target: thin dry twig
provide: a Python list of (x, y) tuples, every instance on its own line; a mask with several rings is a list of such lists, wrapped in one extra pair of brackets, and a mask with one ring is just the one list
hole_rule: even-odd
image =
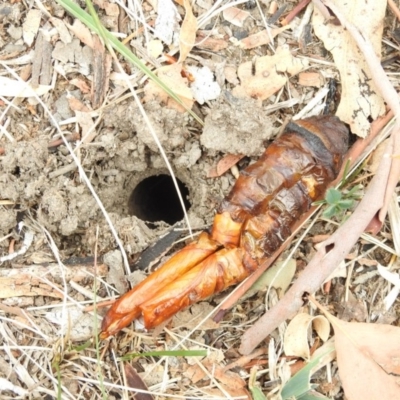
[(393, 13), (394, 13), (399, 21), (400, 21), (400, 11), (396, 4), (395, 4), (394, 0), (388, 0), (388, 5), (391, 9)]
[(288, 25), (304, 8), (309, 4), (311, 0), (302, 0), (296, 5), (282, 21), (281, 24), (284, 25)]

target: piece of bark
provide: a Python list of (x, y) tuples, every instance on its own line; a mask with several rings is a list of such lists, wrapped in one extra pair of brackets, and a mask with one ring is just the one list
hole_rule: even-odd
[(36, 40), (35, 49), (35, 56), (33, 61), (32, 70), (32, 81), (31, 83), (32, 87), (37, 88), (39, 84), (44, 85), (50, 85), (51, 81), (52, 73), (51, 56), (53, 48), (52, 44), (48, 41), (46, 39), (41, 31), (40, 31)]
[(91, 95), (92, 106), (94, 110), (100, 107), (102, 104), (109, 87), (109, 79), (111, 67), (111, 55), (107, 52), (105, 50), (104, 46), (96, 34), (93, 37), (93, 79)]

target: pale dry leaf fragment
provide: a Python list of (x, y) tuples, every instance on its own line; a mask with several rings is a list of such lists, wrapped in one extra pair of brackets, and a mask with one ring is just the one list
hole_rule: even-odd
[(95, 125), (90, 114), (90, 112), (87, 112), (75, 110), (76, 120), (79, 125), (81, 130), (82, 142), (84, 143), (88, 143), (92, 142), (97, 133), (95, 127)]
[(338, 368), (345, 394), (347, 399), (380, 400), (400, 399), (400, 387), (398, 383), (398, 376), (400, 372), (400, 344), (399, 340), (400, 328), (383, 324), (373, 324), (350, 322), (345, 322), (331, 316), (329, 317), (334, 329)]
[(69, 28), (74, 35), (83, 43), (92, 48), (93, 48), (94, 44), (93, 41), (93, 37), (90, 31), (79, 19), (75, 19), (73, 25), (68, 25)]
[(396, 252), (397, 256), (400, 256), (400, 208), (399, 203), (397, 199), (397, 194), (393, 193), (389, 206), (388, 212), (391, 229), (394, 245)]
[(154, 35), (165, 42), (168, 45), (172, 44), (174, 37), (179, 29), (179, 23), (181, 19), (177, 9), (172, 0), (158, 0), (158, 6), (157, 10), (158, 14), (155, 25)]
[[(192, 93), (190, 89), (186, 78), (182, 77), (181, 72), (182, 68), (180, 64), (176, 63), (159, 68), (157, 71), (158, 76), (166, 86), (173, 88), (175, 93), (190, 110), (194, 102)], [(149, 81), (144, 90), (145, 94), (144, 101), (148, 102), (154, 99), (161, 103), (167, 104), (167, 107), (175, 109), (181, 112), (185, 112), (185, 109), (179, 104), (169, 97), (165, 91), (152, 81)]]
[[(367, 135), (370, 127), (369, 118), (375, 119), (385, 113), (385, 105), (376, 85), (373, 81), (367, 64), (363, 55), (349, 33), (341, 26), (326, 22), (319, 10), (315, 9), (312, 22), (316, 34), (323, 42), (326, 49), (332, 53), (336, 65), (340, 73), (342, 89), (341, 100), (336, 115), (343, 121), (349, 124), (352, 132), (362, 137)], [(346, 15), (349, 21), (361, 30), (363, 34), (370, 40), (377, 56), (381, 56), (381, 44), (384, 18), (386, 9), (386, 1), (379, 1), (367, 2), (360, 0), (349, 2), (345, 0), (335, 0), (336, 4)]]
[(238, 74), (241, 84), (233, 89), (232, 93), (235, 97), (244, 98), (251, 98), (261, 100), (265, 100), (275, 93), (285, 85), (289, 78), (284, 74), (285, 72), (292, 76), (298, 73), (308, 66), (308, 61), (294, 58), (288, 48), (278, 48), (275, 55), (256, 58), (254, 67), (251, 61), (241, 64), (238, 69)]
[(287, 327), (284, 337), (284, 351), (287, 356), (294, 356), (301, 357), (307, 360), (310, 358), (310, 347), (308, 342), (309, 330), (312, 326), (322, 340), (325, 341), (328, 339), (330, 330), (330, 325), (327, 319), (323, 316), (318, 316), (314, 317), (305, 313), (300, 313), (294, 317)]
[(58, 18), (52, 17), (51, 16), (50, 21), (56, 29), (59, 35), (60, 40), (64, 43), (67, 44), (72, 42), (72, 37), (64, 21)]
[(110, 16), (116, 17), (119, 16), (120, 10), (118, 4), (114, 4), (109, 2), (105, 2), (104, 7), (104, 9), (107, 15)]
[(150, 40), (147, 47), (147, 51), (150, 57), (157, 59), (162, 53), (163, 51), (163, 45), (161, 41), (156, 39), (152, 40)]
[(185, 14), (184, 20), (183, 20), (179, 36), (179, 45), (180, 51), (179, 62), (181, 63), (186, 60), (188, 55), (195, 44), (196, 38), (197, 24), (197, 20), (193, 13), (191, 5), (190, 0), (184, 0)]
[(237, 85), (239, 84), (239, 80), (238, 80), (236, 68), (232, 66), (226, 66), (224, 69), (224, 74), (226, 81), (236, 86)]
[(398, 273), (393, 272), (387, 267), (385, 267), (378, 263), (377, 269), (380, 275), (390, 283), (394, 286), (383, 300), (384, 305), (386, 310), (389, 310), (397, 298), (400, 292), (400, 278)]
[(25, 43), (29, 46), (31, 46), (38, 32), (40, 25), (41, 16), (41, 12), (38, 10), (32, 9), (27, 13), (26, 18), (23, 24), (23, 38)]
[(72, 341), (77, 341), (86, 340), (94, 335), (94, 323), (97, 318), (98, 317), (84, 312), (79, 307), (69, 307), (64, 310), (62, 309), (56, 309), (55, 311), (51, 311), (45, 314), (46, 319), (60, 326), (61, 328), (61, 334), (65, 334), (68, 332)]
[(223, 10), (223, 16), (225, 20), (238, 27), (243, 27), (243, 24), (246, 19), (250, 16), (250, 12), (242, 10), (236, 7), (230, 7)]
[(91, 89), (85, 80), (78, 78), (74, 78), (70, 80), (69, 83), (75, 86), (84, 94), (85, 94), (89, 93)]
[(279, 295), (283, 295), (285, 293), (293, 279), (296, 269), (296, 261), (293, 259), (288, 259), (290, 260), (280, 261), (276, 263), (271, 267), (266, 270), (251, 287), (242, 298), (245, 299), (252, 296), (258, 292), (264, 290), (268, 289), (271, 287), (275, 288), (278, 292)]
[(198, 36), (196, 38), (196, 42), (195, 46), (199, 48), (206, 49), (216, 52), (218, 52), (228, 47), (228, 42), (224, 39), (220, 39), (207, 36), (202, 32), (199, 32)]
[(206, 66), (202, 67), (192, 66), (188, 66), (187, 69), (192, 75), (194, 79), (190, 86), (191, 91), (195, 99), (199, 104), (203, 104), (207, 101), (213, 100), (218, 98), (221, 92), (221, 89), (218, 83), (215, 81), (214, 76), (210, 69)]
[(269, 29), (269, 31), (263, 30), (257, 33), (248, 36), (237, 42), (239, 47), (243, 49), (253, 49), (253, 48), (268, 44), (280, 33), (290, 28), (292, 26), (288, 25), (283, 27), (277, 28)]
[(19, 81), (11, 79), (6, 77), (0, 76), (0, 95), (7, 97), (17, 97), (24, 98), (37, 96), (41, 96), (47, 93), (52, 89), (52, 85), (39, 85), (34, 89), (30, 84), (23, 81)]

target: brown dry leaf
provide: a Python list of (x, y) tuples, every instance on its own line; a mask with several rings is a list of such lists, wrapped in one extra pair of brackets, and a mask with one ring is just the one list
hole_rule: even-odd
[(299, 75), (299, 79), (298, 81), (299, 85), (306, 86), (310, 86), (319, 88), (324, 84), (322, 75), (318, 72), (301, 72)]
[(250, 13), (239, 8), (235, 7), (228, 7), (230, 8), (226, 8), (223, 12), (223, 16), (225, 20), (238, 27), (243, 27), (243, 23), (250, 15)]
[[(133, 367), (128, 363), (124, 364), (124, 369), (128, 386), (135, 389), (139, 389), (143, 391), (148, 391), (148, 389), (146, 385)], [(152, 400), (155, 398), (150, 394), (148, 393), (138, 392), (136, 393), (135, 394), (135, 399), (138, 400)]]
[(185, 16), (181, 27), (179, 39), (180, 56), (178, 62), (181, 63), (186, 60), (187, 57), (194, 45), (195, 44), (197, 27), (197, 20), (193, 13), (191, 5), (190, 0), (184, 0)]
[(285, 72), (292, 76), (298, 73), (303, 69), (308, 66), (308, 61), (294, 58), (288, 48), (277, 48), (276, 54), (272, 56), (266, 56), (256, 59), (255, 64), (255, 74), (253, 69), (253, 65), (251, 61), (241, 64), (238, 69), (238, 74), (241, 84), (233, 89), (232, 93), (235, 97), (244, 98), (251, 98), (261, 100), (265, 100), (284, 86), (288, 79), (284, 74)]
[(289, 25), (279, 28), (269, 29), (269, 32), (265, 30), (259, 32), (251, 35), (243, 39), (238, 42), (240, 48), (245, 49), (252, 49), (269, 43), (280, 33), (291, 27)]
[[(385, 105), (373, 81), (364, 57), (348, 32), (340, 24), (339, 26), (326, 22), (319, 10), (315, 8), (313, 19), (313, 25), (315, 33), (324, 43), (325, 48), (332, 53), (336, 65), (340, 73), (342, 89), (341, 100), (336, 115), (343, 121), (349, 124), (352, 132), (362, 137), (367, 135), (370, 129), (369, 116), (374, 120), (385, 113)], [(367, 2), (360, 0), (349, 2), (345, 0), (335, 0), (337, 7), (341, 9), (351, 23), (362, 29), (362, 34), (370, 40), (376, 54), (380, 57), (383, 26), (383, 21), (386, 9), (386, 1)]]
[(90, 31), (80, 20), (76, 19), (75, 18), (73, 25), (68, 25), (69, 28), (72, 33), (83, 43), (92, 48), (93, 48), (94, 44), (93, 43), (93, 37)]
[(345, 322), (331, 316), (329, 317), (335, 332), (335, 342), (339, 372), (346, 397), (350, 399), (377, 400), (391, 400), (400, 398), (400, 389), (398, 376), (400, 372), (400, 328), (388, 325), (350, 322)]
[(70, 80), (69, 83), (79, 88), (82, 93), (85, 94), (89, 93), (91, 89), (90, 88), (88, 84), (87, 84), (85, 80), (78, 78), (74, 78)]
[[(181, 65), (177, 63), (159, 68), (157, 72), (159, 77), (167, 86), (171, 87), (174, 91), (181, 99), (186, 106), (187, 106), (190, 110), (194, 102), (192, 94), (187, 83), (187, 79), (181, 76)], [(185, 112), (186, 110), (169, 97), (167, 93), (156, 84), (151, 81), (150, 80), (144, 89), (145, 94), (144, 101), (148, 102), (155, 99), (161, 103), (166, 103), (167, 107), (176, 109), (181, 112)]]
[(308, 336), (309, 330), (312, 326), (322, 340), (325, 341), (328, 339), (330, 330), (330, 325), (327, 319), (323, 316), (312, 316), (306, 313), (300, 313), (294, 317), (287, 327), (284, 338), (284, 351), (287, 356), (297, 356), (309, 360), (310, 358), (310, 349), (308, 341)]
[(71, 95), (67, 97), (67, 98), (70, 109), (73, 111), (89, 112), (91, 111), (83, 102), (72, 95)]
[[(236, 373), (232, 371), (227, 371), (221, 366), (209, 361), (210, 360), (205, 360), (202, 364), (219, 383), (221, 386), (229, 395), (234, 397), (247, 396), (250, 398), (249, 394), (246, 388), (246, 382)], [(188, 378), (194, 383), (195, 383), (202, 379), (207, 379), (207, 375), (204, 370), (197, 365), (193, 365), (186, 370), (183, 374)], [(213, 392), (214, 394), (216, 393), (220, 396), (225, 397), (225, 394), (217, 389), (216, 388), (217, 392)], [(212, 392), (206, 391), (210, 394)]]
[(367, 320), (368, 312), (365, 303), (361, 300), (357, 299), (350, 290), (347, 295), (347, 301), (342, 301), (338, 306), (338, 315), (341, 320), (348, 321), (352, 321), (363, 322)]
[(216, 166), (211, 168), (208, 173), (207, 177), (209, 178), (213, 178), (221, 176), (244, 157), (244, 155), (238, 154), (239, 155), (232, 154), (228, 154), (222, 158), (217, 164)]
[(228, 42), (224, 39), (213, 38), (208, 36), (203, 32), (198, 32), (198, 34), (196, 38), (196, 41), (195, 46), (199, 48), (211, 50), (211, 51), (218, 52), (228, 47)]

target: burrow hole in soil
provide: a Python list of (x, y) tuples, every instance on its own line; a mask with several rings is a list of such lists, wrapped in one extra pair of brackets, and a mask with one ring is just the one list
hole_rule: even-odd
[[(178, 196), (171, 176), (165, 174), (161, 174), (148, 177), (139, 182), (132, 192), (130, 196), (128, 205), (130, 214), (135, 216), (146, 222), (152, 222), (163, 221), (171, 225), (183, 219), (184, 215), (180, 201)], [(191, 205), (188, 199), (189, 191), (186, 185), (181, 180), (177, 179), (178, 186), (182, 197), (187, 211)]]

